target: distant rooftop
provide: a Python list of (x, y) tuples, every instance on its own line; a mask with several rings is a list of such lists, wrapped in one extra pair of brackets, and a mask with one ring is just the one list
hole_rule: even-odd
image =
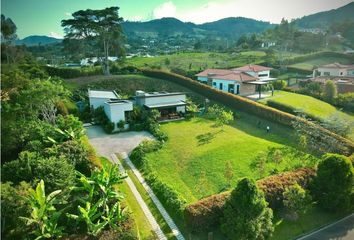
[(115, 104), (132, 104), (132, 102), (128, 100), (114, 99), (109, 99), (106, 103), (110, 105)]
[(98, 98), (111, 99), (115, 99), (119, 98), (119, 95), (114, 91), (95, 90), (91, 90), (89, 89), (88, 91), (90, 99), (91, 98)]
[(254, 65), (250, 64), (251, 65), (247, 65), (242, 67), (231, 69), (234, 70), (238, 71), (242, 71), (249, 72), (247, 71), (257, 72), (270, 70), (273, 68), (267, 67), (266, 67), (258, 65)]

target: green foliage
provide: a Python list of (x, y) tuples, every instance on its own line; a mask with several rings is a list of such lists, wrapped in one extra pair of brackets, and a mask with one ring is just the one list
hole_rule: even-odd
[(190, 99), (187, 99), (187, 108), (186, 106), (187, 113), (187, 117), (195, 117), (199, 111), (199, 109), (197, 105)]
[(295, 220), (298, 218), (298, 214), (304, 211), (308, 206), (310, 202), (310, 197), (306, 191), (297, 183), (287, 188), (283, 194), (283, 203), (286, 208), (294, 214)]
[(117, 126), (121, 131), (124, 130), (125, 122), (124, 120), (120, 120), (117, 124)]
[(103, 164), (102, 170), (97, 170), (93, 171), (90, 177), (86, 177), (85, 175), (78, 173), (79, 177), (79, 182), (73, 189), (77, 196), (79, 204), (77, 208), (77, 213), (67, 214), (69, 218), (73, 219), (77, 222), (84, 222), (88, 233), (96, 237), (105, 227), (109, 226), (114, 229), (118, 227), (127, 217), (125, 211), (121, 206), (120, 202), (123, 198), (123, 195), (115, 189), (115, 185), (121, 183), (125, 176), (122, 175), (116, 165), (108, 164)]
[(287, 85), (286, 81), (282, 80), (275, 80), (277, 81), (273, 81), (272, 84), (275, 90), (281, 90), (287, 86)]
[(336, 154), (325, 154), (321, 163), (318, 165), (317, 176), (314, 180), (313, 187), (312, 191), (315, 198), (319, 203), (322, 208), (331, 211), (339, 211), (343, 210), (348, 209), (351, 203), (351, 197), (352, 189), (354, 182), (354, 172), (352, 164), (348, 158), (344, 156)]
[(232, 192), (228, 200), (226, 201), (223, 212), (223, 216), (221, 220), (221, 231), (230, 239), (268, 239), (274, 230), (272, 223), (273, 213), (271, 209), (267, 207), (267, 203), (262, 192), (258, 188), (255, 182), (249, 179), (245, 178), (240, 180), (236, 187)]
[(47, 190), (49, 191), (53, 191), (57, 189), (67, 189), (73, 185), (75, 179), (74, 166), (69, 163), (63, 158), (49, 157), (48, 158), (41, 156), (37, 153), (24, 151), (20, 155), (18, 159), (10, 162), (5, 163), (2, 168), (2, 176), (4, 181), (10, 181), (16, 184), (22, 181), (30, 182), (33, 184), (37, 182), (42, 179), (46, 182)]
[(30, 208), (25, 199), (28, 195), (29, 184), (25, 182), (21, 182), (19, 185), (15, 186), (10, 182), (1, 183), (1, 216), (2, 236), (5, 238), (14, 239), (18, 239), (25, 235), (28, 231), (24, 221), (18, 217), (22, 216), (29, 216), (30, 212)]
[(350, 93), (338, 94), (336, 101), (336, 104), (340, 107), (347, 111), (349, 111), (354, 112), (354, 93), (352, 92)]
[(115, 124), (114, 123), (110, 121), (105, 112), (103, 107), (101, 106), (96, 109), (92, 111), (94, 111), (93, 116), (94, 114), (94, 121), (100, 123), (105, 132), (109, 134), (113, 132), (115, 128)]
[(328, 80), (325, 82), (323, 96), (326, 101), (332, 103), (333, 103), (335, 98), (337, 94), (337, 90), (336, 86), (334, 82), (330, 80)]
[[(185, 224), (191, 232), (201, 232), (208, 231), (220, 224), (220, 220), (223, 214), (224, 204), (230, 196), (230, 192), (222, 192), (222, 193), (211, 195), (187, 206), (184, 211)], [(291, 187), (295, 183), (306, 189), (308, 189), (309, 184), (315, 175), (315, 169), (302, 168), (295, 171), (282, 173), (282, 174), (270, 176), (260, 180), (257, 183), (258, 187), (264, 192), (266, 200), (274, 211), (282, 207), (283, 207), (283, 194), (287, 187)]]
[(226, 124), (229, 124), (234, 119), (233, 114), (233, 112), (229, 110), (229, 111), (222, 107), (215, 104), (209, 107), (208, 108), (206, 115), (207, 118), (215, 121), (216, 122), (216, 126), (221, 127)]
[(62, 210), (58, 210), (55, 206), (64, 202), (58, 197), (62, 190), (57, 190), (50, 193), (51, 194), (46, 195), (44, 182), (42, 179), (37, 185), (35, 190), (33, 189), (29, 189), (29, 195), (27, 199), (32, 209), (30, 217), (23, 217), (26, 221), (28, 226), (34, 226), (35, 229), (33, 233), (37, 238), (35, 239), (40, 239), (47, 238), (45, 239), (59, 238), (63, 236), (64, 232), (64, 227), (59, 227), (58, 224), (59, 219), (62, 214)]

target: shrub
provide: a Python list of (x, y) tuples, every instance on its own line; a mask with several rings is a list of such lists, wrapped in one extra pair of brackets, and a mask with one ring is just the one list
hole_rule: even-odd
[(295, 184), (285, 189), (287, 190), (283, 193), (283, 195), (284, 200), (283, 201), (284, 206), (293, 214), (294, 218), (296, 221), (298, 217), (298, 213), (300, 213), (304, 211), (310, 202), (310, 198), (307, 192), (300, 185), (296, 184)]
[(275, 80), (277, 81), (273, 81), (272, 84), (275, 90), (281, 90), (287, 86), (287, 85), (286, 81), (282, 80)]
[(354, 112), (354, 92), (350, 92), (352, 93), (338, 94), (336, 101), (336, 105), (344, 109), (344, 110)]
[(322, 208), (331, 211), (338, 211), (347, 209), (350, 205), (351, 198), (351, 194), (354, 182), (354, 172), (353, 167), (350, 161), (347, 157), (341, 155), (335, 154), (326, 154), (323, 156), (323, 160), (318, 166), (317, 175), (313, 183), (312, 192), (316, 199), (319, 203)]
[(188, 88), (197, 93), (201, 94), (209, 99), (217, 101), (231, 108), (238, 109), (242, 109), (245, 111), (287, 126), (292, 126), (292, 121), (297, 120), (316, 129), (317, 132), (322, 132), (321, 136), (329, 136), (337, 140), (343, 147), (348, 149), (348, 153), (354, 151), (354, 143), (323, 128), (322, 127), (288, 113), (283, 112), (265, 105), (258, 103), (235, 94), (227, 93), (221, 91), (213, 88), (205, 84), (200, 83), (194, 80), (175, 74), (164, 71), (147, 69), (144, 69), (142, 73), (148, 76), (167, 80), (181, 85)]
[[(185, 208), (184, 213), (185, 224), (190, 229), (197, 232), (207, 231), (218, 225), (222, 214), (224, 204), (226, 200), (230, 195), (230, 192), (224, 192), (222, 193), (213, 195), (200, 200), (197, 202), (189, 205)], [(307, 190), (310, 182), (315, 175), (315, 169), (303, 168), (295, 171), (282, 173), (278, 175), (274, 175), (257, 181), (259, 188), (264, 192), (266, 201), (268, 202), (270, 207), (275, 210), (283, 206), (283, 194), (287, 187), (289, 187), (296, 183)]]
[(330, 103), (333, 103), (337, 93), (337, 89), (335, 83), (333, 81), (329, 80), (327, 80), (324, 85), (324, 89), (323, 96), (326, 101)]
[(25, 198), (28, 194), (29, 184), (25, 182), (20, 182), (20, 185), (15, 186), (10, 182), (5, 183), (1, 183), (1, 222), (2, 230), (1, 228), (2, 236), (6, 239), (21, 239), (21, 236), (25, 236), (28, 232), (28, 228), (23, 220), (18, 217), (22, 216), (29, 216), (30, 208), (28, 204), (26, 203)]
[(124, 120), (120, 120), (117, 124), (117, 126), (122, 132), (124, 129), (125, 125), (125, 121)]
[(105, 112), (103, 107), (101, 106), (96, 109), (95, 109), (93, 114), (94, 116), (94, 121), (100, 124), (105, 132), (109, 134), (113, 132), (115, 128), (115, 124), (114, 123), (110, 121)]
[(224, 205), (223, 214), (221, 221), (221, 231), (230, 239), (239, 239), (243, 240), (250, 239), (268, 239), (274, 230), (272, 222), (273, 214), (272, 210), (268, 206), (263, 193), (258, 188), (255, 181), (245, 178), (240, 180), (235, 189), (231, 192), (230, 196)]

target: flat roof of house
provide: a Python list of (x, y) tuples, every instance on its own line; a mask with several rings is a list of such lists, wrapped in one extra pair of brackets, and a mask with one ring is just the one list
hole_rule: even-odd
[(271, 83), (267, 81), (253, 81), (251, 82), (247, 82), (247, 84), (260, 85), (266, 85)]
[(175, 102), (162, 103), (152, 104), (145, 104), (144, 106), (150, 109), (155, 108), (169, 107), (180, 106), (185, 106), (186, 104), (186, 102), (182, 101), (177, 101)]
[(119, 96), (115, 91), (99, 90), (93, 90), (89, 89), (88, 92), (90, 98), (100, 98), (111, 99), (115, 99), (119, 98)]
[(141, 95), (137, 95), (134, 97), (139, 98), (143, 98), (156, 97), (171, 96), (180, 95), (184, 95), (187, 93), (181, 92), (174, 92), (170, 93), (170, 92), (163, 91), (161, 92), (142, 92), (142, 94)]

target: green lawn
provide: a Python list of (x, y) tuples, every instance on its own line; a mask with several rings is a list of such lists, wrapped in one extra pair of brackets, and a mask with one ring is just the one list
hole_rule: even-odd
[[(214, 123), (208, 120), (202, 118), (198, 118), (188, 121), (183, 121), (167, 123), (162, 125), (161, 129), (168, 134), (169, 138), (161, 150), (147, 155), (147, 160), (149, 164), (161, 180), (169, 185), (174, 189), (189, 203), (194, 202), (203, 197), (223, 191), (227, 185), (227, 181), (224, 176), (225, 169), (227, 160), (231, 162), (234, 173), (234, 177), (232, 183), (235, 184), (238, 178), (246, 176), (257, 178), (261, 177), (259, 173), (250, 167), (252, 160), (262, 152), (266, 152), (269, 147), (280, 147), (286, 145), (292, 145), (294, 140), (293, 132), (289, 129), (266, 121), (250, 115), (242, 113), (241, 118), (236, 120), (231, 126), (224, 126), (223, 129), (213, 127)], [(275, 167), (280, 171), (288, 170), (302, 165), (302, 160), (286, 159), (276, 166), (272, 163), (267, 164), (267, 170), (264, 176), (269, 174)], [(271, 128), (271, 132), (267, 134), (265, 128), (268, 124)], [(258, 121), (261, 121), (261, 127), (257, 127)], [(209, 142), (204, 141), (206, 138)]]
[[(354, 122), (354, 116), (343, 112), (338, 110), (337, 108), (332, 105), (318, 99), (308, 96), (295, 93), (288, 92), (282, 91), (275, 91), (274, 96), (260, 100), (259, 102), (266, 104), (268, 100), (272, 100), (277, 102), (300, 110), (307, 114), (319, 117), (320, 118), (325, 119), (329, 117), (334, 114), (338, 114), (339, 117), (345, 121), (350, 122)], [(349, 138), (354, 140), (354, 128), (352, 128)]]

